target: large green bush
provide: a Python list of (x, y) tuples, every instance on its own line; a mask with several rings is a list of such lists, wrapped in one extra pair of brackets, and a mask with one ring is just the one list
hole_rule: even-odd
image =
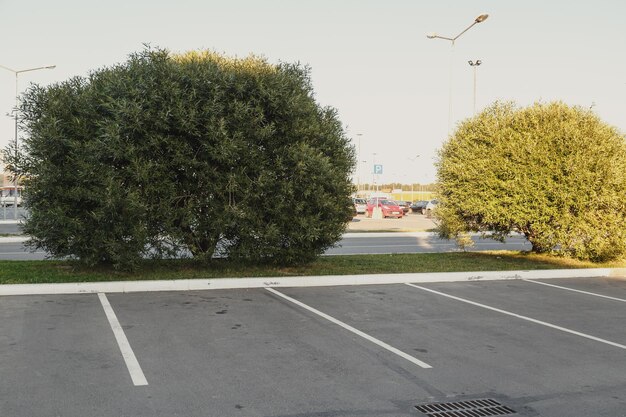
[(456, 132), (445, 144), (440, 152), (438, 164), (438, 178), (442, 203), (438, 209), (440, 236), (462, 238), (467, 232), (478, 231), (499, 239), (514, 231), (523, 233), (532, 244), (533, 252), (554, 251), (577, 258), (598, 261), (614, 259), (626, 253), (626, 143), (623, 135), (615, 129), (602, 122), (592, 111), (559, 103), (538, 104), (525, 108), (518, 108), (512, 104), (497, 103), (477, 116), (462, 123)]
[(24, 229), (31, 237), (31, 245), (59, 257), (69, 256), (90, 264), (106, 263), (128, 268), (145, 256), (172, 256), (182, 251), (204, 260), (217, 254), (249, 260), (290, 264), (310, 261), (340, 240), (350, 208), (350, 174), (355, 156), (334, 110), (320, 107), (314, 100), (308, 69), (296, 64), (272, 65), (257, 57), (238, 59), (204, 51), (175, 55), (163, 50), (148, 49), (130, 56), (126, 63), (95, 71), (86, 78), (75, 78), (47, 87), (34, 86), (24, 94), (21, 109), (25, 132), (22, 168), (27, 177), (27, 203), (31, 213)]

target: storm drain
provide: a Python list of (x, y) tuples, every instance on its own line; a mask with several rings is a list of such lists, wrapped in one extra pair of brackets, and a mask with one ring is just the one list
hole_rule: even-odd
[(516, 414), (515, 411), (493, 399), (478, 399), (476, 400), (471, 400), (455, 402), (425, 404), (415, 406), (416, 409), (428, 417), (472, 417), (495, 416), (506, 416)]

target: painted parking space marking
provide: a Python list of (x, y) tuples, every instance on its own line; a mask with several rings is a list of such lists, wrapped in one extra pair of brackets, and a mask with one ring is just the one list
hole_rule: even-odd
[(594, 296), (621, 302), (626, 302), (626, 299), (608, 296), (596, 293), (579, 290), (567, 287), (560, 286), (530, 279), (523, 279), (523, 281), (542, 285), (556, 288), (570, 291), (588, 295)]
[(405, 353), (394, 347), (371, 336), (351, 326), (299, 301), (271, 288), (264, 288), (268, 291), (321, 317), (355, 334), (391, 352), (416, 365), (427, 369), (433, 367), (428, 364), (412, 356)]
[(424, 287), (409, 283), (406, 283), (406, 285), (422, 290), (462, 302), (486, 309), (538, 324), (564, 332), (605, 344), (626, 350), (626, 346), (618, 343), (603, 339), (590, 335), (566, 328), (518, 314), (486, 305), (462, 298)]
[(125, 362), (134, 385), (137, 386), (142, 386), (149, 385), (124, 332), (105, 294), (103, 293), (98, 293), (98, 295), (119, 347)]

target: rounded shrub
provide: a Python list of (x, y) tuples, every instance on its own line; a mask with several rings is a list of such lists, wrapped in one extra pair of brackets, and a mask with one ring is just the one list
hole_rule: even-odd
[(123, 268), (133, 267), (141, 258), (179, 256), (185, 253), (204, 261), (218, 255), (247, 260), (290, 264), (310, 261), (340, 240), (350, 208), (350, 174), (356, 158), (335, 111), (315, 103), (308, 67), (286, 63), (274, 65), (259, 57), (233, 58), (208, 51), (197, 51), (181, 54), (150, 48), (130, 56), (126, 62), (47, 87), (32, 86), (23, 96), (21, 111), (25, 133), (21, 170), (27, 178), (27, 203), (31, 214), (23, 229), (31, 236), (30, 245), (50, 252), (55, 257), (72, 257), (89, 264), (111, 264)]
[(461, 238), (466, 232), (478, 231), (501, 240), (511, 232), (521, 232), (526, 236), (535, 252), (555, 252), (585, 260), (603, 261), (622, 257), (626, 251), (626, 142), (622, 133), (600, 120), (592, 111), (555, 102), (519, 108), (510, 103), (496, 103), (475, 117), (464, 122), (441, 149), (437, 166), (441, 203), (438, 211), (440, 236)]

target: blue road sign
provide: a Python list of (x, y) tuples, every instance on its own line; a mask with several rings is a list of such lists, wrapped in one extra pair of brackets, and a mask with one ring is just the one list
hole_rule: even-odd
[(377, 165), (374, 165), (374, 174), (383, 174), (383, 165), (379, 164), (375, 164)]

